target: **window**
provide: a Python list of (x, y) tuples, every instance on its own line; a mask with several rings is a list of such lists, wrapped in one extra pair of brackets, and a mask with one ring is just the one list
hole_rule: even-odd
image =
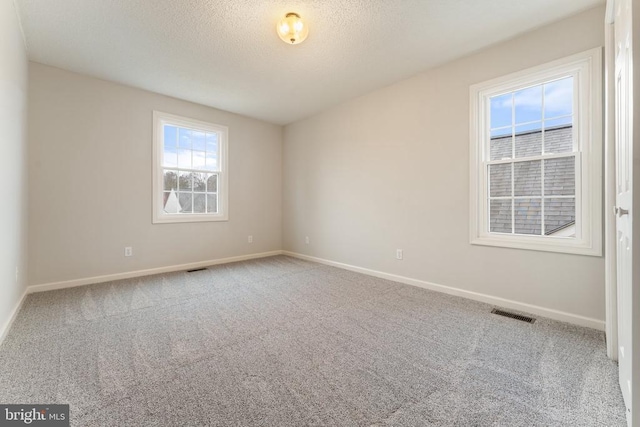
[(153, 178), (153, 223), (164, 223), (212, 221), (228, 220), (228, 192), (227, 149), (228, 131), (227, 127), (154, 111), (153, 149), (154, 153)]
[(599, 48), (554, 62), (477, 85), (471, 86), (471, 209), (470, 228), (472, 244), (477, 244), (600, 256), (602, 252), (601, 219), (602, 136), (601, 55)]

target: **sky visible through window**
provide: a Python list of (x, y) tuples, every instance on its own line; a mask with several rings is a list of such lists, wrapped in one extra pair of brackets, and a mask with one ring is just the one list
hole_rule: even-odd
[(165, 125), (164, 128), (164, 143), (163, 166), (169, 168), (189, 169), (213, 171), (218, 170), (218, 141), (216, 133), (211, 133)]
[(572, 124), (573, 102), (573, 76), (561, 79), (496, 96), (490, 98), (490, 112), (491, 138), (508, 135), (513, 133), (518, 134), (524, 132), (538, 130)]

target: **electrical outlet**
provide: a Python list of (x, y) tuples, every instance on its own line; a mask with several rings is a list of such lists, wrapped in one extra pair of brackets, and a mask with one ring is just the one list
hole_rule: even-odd
[(403, 259), (403, 250), (401, 249), (397, 249), (396, 252), (396, 259), (401, 260)]
[(124, 251), (124, 255), (125, 257), (129, 257), (133, 256), (133, 254), (132, 247), (125, 247)]
[(311, 243), (310, 242), (309, 236), (306, 236), (305, 239), (305, 243), (307, 244)]
[(254, 236), (250, 235), (248, 237), (248, 243), (253, 243), (253, 237)]

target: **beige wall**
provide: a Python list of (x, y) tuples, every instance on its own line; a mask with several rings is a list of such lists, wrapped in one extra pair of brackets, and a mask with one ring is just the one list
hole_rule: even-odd
[[(155, 268), (281, 249), (282, 127), (218, 110), (38, 64), (31, 63), (29, 69), (29, 167), (30, 284), (40, 284)], [(162, 111), (229, 126), (230, 209), (228, 222), (152, 224), (152, 110)], [(133, 246), (134, 257), (124, 257), (124, 246)], [(248, 244), (247, 235), (254, 235), (254, 244)]]
[[(604, 319), (604, 260), (600, 258), (469, 245), (469, 85), (588, 49), (603, 44), (603, 8), (596, 8), (330, 109), (320, 115), (286, 126), (283, 136), (281, 127), (210, 108), (33, 63), (29, 66), (29, 283), (42, 284), (282, 249), (597, 319)], [(229, 222), (151, 225), (151, 114), (153, 109), (227, 125), (230, 129), (230, 218)], [(3, 171), (20, 169), (20, 156), (14, 156)], [(134, 257), (123, 257), (124, 246), (133, 246)], [(405, 260), (395, 261), (395, 249), (403, 248)], [(254, 235), (254, 244), (247, 244), (248, 234)], [(12, 224), (19, 224), (20, 212)]]
[[(604, 8), (596, 8), (361, 97), (285, 128), (283, 153), (284, 163), (283, 187), (284, 249), (331, 260), (602, 320), (604, 316), (604, 263), (602, 258), (469, 245), (469, 85), (602, 45)], [(404, 261), (395, 260), (395, 248), (404, 249)], [(305, 235), (310, 237), (310, 245), (304, 243)]]
[(0, 0), (0, 136), (0, 181), (2, 185), (2, 206), (0, 216), (0, 341), (13, 311), (17, 306), (26, 284), (27, 224), (26, 220), (27, 204), (27, 191), (26, 156), (27, 146), (26, 127), (27, 105), (27, 62), (25, 49), (17, 17), (12, 0)]

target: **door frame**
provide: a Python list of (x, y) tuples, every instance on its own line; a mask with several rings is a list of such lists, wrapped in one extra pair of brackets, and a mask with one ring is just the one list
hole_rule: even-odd
[(613, 360), (618, 360), (617, 295), (617, 283), (616, 230), (616, 218), (613, 210), (616, 202), (615, 163), (615, 49), (614, 30), (615, 12), (614, 5), (616, 0), (607, 0), (605, 18), (605, 41), (604, 58), (605, 68), (604, 77), (605, 81), (604, 145), (604, 205), (605, 237), (604, 242), (605, 248), (605, 331), (607, 356)]

